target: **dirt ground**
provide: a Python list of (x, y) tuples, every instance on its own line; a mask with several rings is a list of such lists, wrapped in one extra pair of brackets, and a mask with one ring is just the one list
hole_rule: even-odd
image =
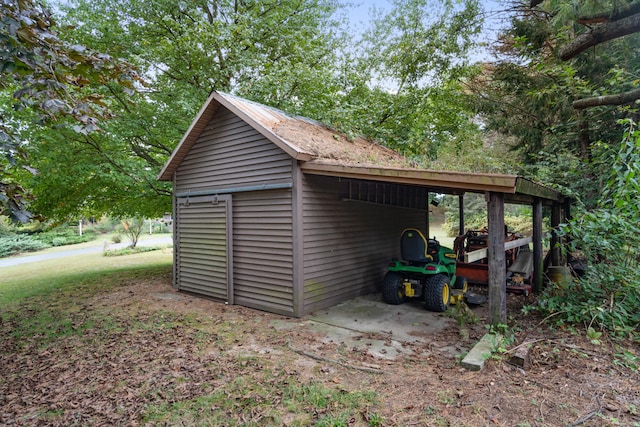
[[(638, 355), (638, 348), (616, 348), (613, 343), (592, 344), (583, 335), (545, 325), (539, 318), (523, 315), (519, 309), (525, 301), (523, 296), (510, 296), (508, 314), (516, 332), (505, 353), (489, 359), (481, 372), (471, 372), (461, 367), (458, 359), (438, 349), (460, 342), (470, 346), (486, 332), (484, 308), (474, 309), (479, 321), (476, 325), (457, 326), (426, 343), (405, 344), (412, 353), (389, 361), (337, 342), (327, 342), (321, 334), (309, 332), (304, 319), (287, 318), (238, 306), (230, 306), (174, 292), (167, 276), (125, 284), (111, 292), (95, 296), (79, 305), (68, 315), (71, 328), (84, 328), (81, 339), (76, 333), (56, 341), (56, 345), (43, 345), (43, 335), (21, 343), (12, 336), (12, 320), (0, 324), (0, 425), (138, 425), (143, 408), (161, 401), (175, 402), (210, 392), (240, 373), (251, 375), (255, 384), (265, 381), (264, 365), (279, 362), (284, 374), (304, 380), (321, 381), (346, 392), (361, 390), (375, 391), (378, 403), (374, 409), (382, 421), (365, 423), (366, 414), (350, 421), (349, 425), (430, 426), (640, 426), (640, 382), (639, 373), (614, 360), (614, 354), (628, 350)], [(533, 342), (529, 365), (524, 369), (508, 363), (509, 356), (525, 338)], [(142, 318), (159, 326), (133, 334)], [(211, 342), (205, 350), (201, 346), (203, 333)], [(247, 355), (246, 361), (238, 365), (238, 354)], [(240, 422), (236, 425), (263, 425), (259, 422)], [(190, 381), (171, 381), (179, 374)], [(108, 327), (97, 328), (100, 322), (112, 322)]]

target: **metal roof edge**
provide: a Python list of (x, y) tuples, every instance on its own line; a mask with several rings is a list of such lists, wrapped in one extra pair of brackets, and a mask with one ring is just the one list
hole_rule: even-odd
[(280, 110), (251, 101), (240, 98), (233, 95), (220, 92), (216, 92), (221, 103), (227, 108), (289, 155), (296, 160), (307, 161), (311, 160), (315, 157), (310, 153), (305, 152), (298, 147), (286, 140), (280, 137), (274, 132), (266, 127), (253, 117), (239, 105), (240, 103), (253, 105), (257, 108), (264, 109), (268, 111), (275, 112), (285, 117), (292, 117)]
[(303, 172), (313, 174), (383, 181), (405, 184), (422, 185), (430, 186), (435, 188), (459, 191), (473, 191), (477, 192), (494, 191), (504, 193), (515, 193), (516, 189), (517, 175), (507, 175), (430, 170), (424, 169), (409, 169), (391, 168), (360, 165), (343, 165), (327, 162), (312, 161), (305, 163), (300, 166)]
[[(173, 174), (198, 138), (208, 123), (215, 114), (220, 106), (223, 106), (239, 117), (257, 131), (296, 160), (307, 161), (312, 160), (314, 156), (299, 149), (298, 147), (279, 137), (272, 131), (264, 126), (248, 114), (238, 105), (240, 102), (249, 103), (262, 108), (266, 107), (259, 104), (230, 95), (222, 92), (212, 91), (207, 100), (203, 105), (162, 169), (156, 179), (163, 181), (170, 181)], [(271, 111), (277, 111), (285, 117), (286, 113), (267, 107)], [(212, 106), (216, 106), (212, 111)]]

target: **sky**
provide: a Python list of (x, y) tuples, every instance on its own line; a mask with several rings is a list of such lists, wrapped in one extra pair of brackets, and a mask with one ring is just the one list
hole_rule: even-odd
[[(352, 5), (345, 10), (353, 30), (360, 34), (366, 29), (371, 18), (372, 7), (383, 12), (388, 11), (393, 7), (389, 0), (351, 0)], [(487, 42), (494, 41), (500, 28), (503, 28), (504, 24), (502, 21), (505, 17), (505, 13), (499, 13), (507, 8), (500, 0), (481, 0), (485, 13), (485, 29), (482, 41)]]

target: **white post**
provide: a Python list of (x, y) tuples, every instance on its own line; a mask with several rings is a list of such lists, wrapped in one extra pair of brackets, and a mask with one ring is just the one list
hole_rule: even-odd
[(152, 235), (152, 229), (153, 221), (151, 220), (149, 220), (149, 234)]
[(79, 220), (79, 223), (78, 227), (79, 231), (79, 235), (82, 236), (83, 231), (82, 230), (82, 220)]

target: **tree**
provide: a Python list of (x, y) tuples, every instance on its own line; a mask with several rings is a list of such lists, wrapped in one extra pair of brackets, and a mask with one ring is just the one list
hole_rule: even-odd
[(24, 144), (18, 133), (26, 124), (16, 119), (11, 110), (32, 109), (36, 114), (29, 126), (45, 126), (56, 120), (70, 119), (76, 131), (87, 134), (97, 129), (99, 121), (111, 115), (108, 106), (100, 95), (96, 93), (96, 89), (108, 82), (114, 82), (127, 91), (132, 91), (137, 77), (135, 72), (128, 64), (118, 61), (107, 55), (88, 49), (84, 45), (68, 43), (61, 39), (56, 30), (56, 24), (49, 11), (40, 4), (29, 0), (1, 0), (0, 5), (0, 50), (0, 93), (11, 92), (13, 101), (0, 103), (0, 155), (5, 158), (0, 164), (0, 213), (18, 220), (27, 220), (31, 215), (25, 208), (25, 200), (29, 197), (23, 187), (14, 179), (16, 160), (25, 161)]
[(584, 102), (591, 104), (622, 103), (631, 100), (625, 92), (635, 93), (634, 82), (630, 77), (640, 64), (629, 48), (639, 39), (637, 34), (626, 36), (632, 40), (618, 38), (607, 41), (607, 48), (594, 50), (590, 55), (580, 55), (564, 62), (559, 54), (585, 31), (578, 17), (596, 14), (603, 2), (580, 4), (575, 8), (573, 3), (562, 1), (544, 3), (535, 8), (521, 7), (512, 19), (510, 28), (501, 36), (501, 43), (496, 50), (500, 59), (496, 64), (487, 65), (483, 74), (469, 86), (478, 95), (477, 106), (487, 128), (514, 137), (517, 141), (513, 148), (524, 153), (525, 164), (521, 172), (541, 180), (559, 185), (568, 192), (582, 199), (587, 207), (595, 206), (611, 161), (610, 155), (622, 139), (622, 128), (617, 125), (617, 120), (634, 116), (630, 108), (585, 108)]
[(372, 25), (360, 40), (345, 51), (338, 90), (333, 101), (318, 118), (327, 123), (336, 124), (339, 128), (367, 136), (403, 153), (419, 163), (430, 164), (440, 157), (441, 151), (450, 147), (459, 153), (461, 145), (471, 142), (477, 131), (468, 102), (459, 83), (473, 72), (469, 58), (478, 44), (475, 40), (483, 23), (478, 2), (473, 0), (460, 2), (444, 1), (413, 0), (409, 1), (394, 1), (391, 10), (374, 18)]
[[(147, 85), (130, 96), (117, 84), (103, 86), (101, 95), (111, 108), (113, 117), (98, 133), (86, 134), (32, 132), (29, 137), (47, 142), (31, 149), (29, 155), (36, 161), (39, 174), (30, 180), (30, 186), (37, 190), (38, 198), (34, 206), (50, 215), (63, 218), (79, 211), (104, 212), (121, 216), (134, 214), (152, 217), (170, 210), (170, 185), (156, 182), (155, 177), (212, 89), (250, 94), (250, 98), (267, 99), (271, 105), (278, 104), (279, 98), (304, 102), (314, 95), (323, 95), (316, 105), (330, 97), (332, 91), (324, 89), (331, 83), (336, 39), (331, 32), (331, 17), (336, 5), (331, 1), (284, 1), (272, 4), (265, 2), (218, 1), (176, 2), (167, 0), (150, 2), (111, 0), (92, 1), (78, 0), (67, 4), (61, 22), (72, 26), (64, 36), (66, 43), (88, 45), (117, 57), (123, 57), (137, 66)], [(66, 169), (58, 167), (62, 160), (72, 166)]]
[(135, 217), (137, 218), (123, 219), (121, 222), (123, 229), (124, 234), (129, 238), (131, 243), (129, 247), (133, 249), (137, 246), (138, 240), (143, 228), (144, 223), (144, 219), (140, 217)]

